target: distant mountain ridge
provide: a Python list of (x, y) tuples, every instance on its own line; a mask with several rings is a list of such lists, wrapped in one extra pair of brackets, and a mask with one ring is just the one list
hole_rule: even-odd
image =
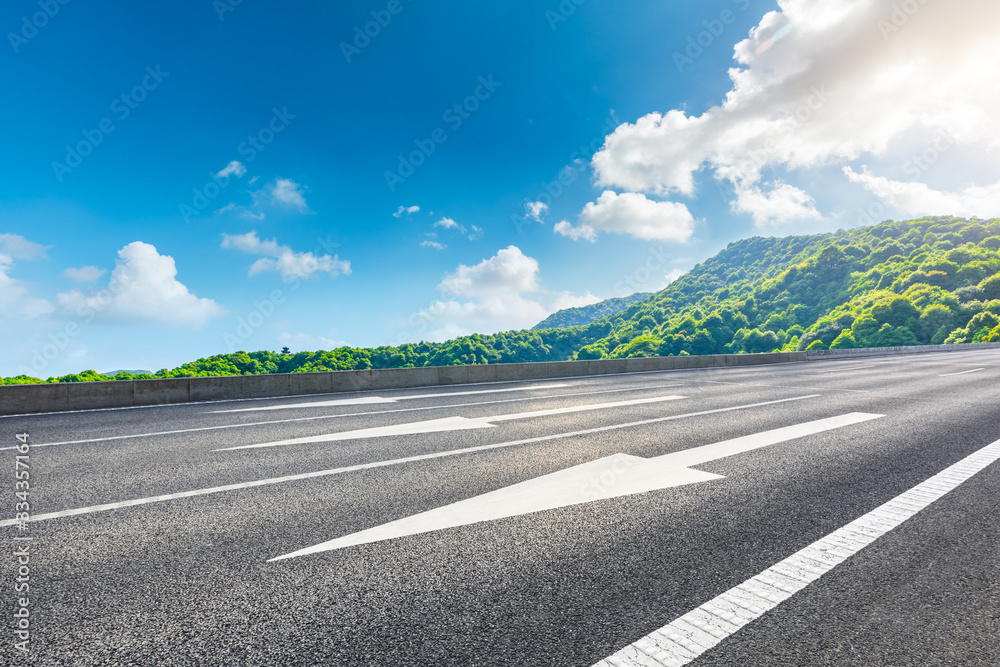
[(617, 297), (608, 299), (587, 306), (564, 309), (554, 313), (531, 329), (538, 330), (584, 326), (606, 317), (613, 316), (635, 304), (651, 297), (654, 293), (636, 293), (625, 297)]

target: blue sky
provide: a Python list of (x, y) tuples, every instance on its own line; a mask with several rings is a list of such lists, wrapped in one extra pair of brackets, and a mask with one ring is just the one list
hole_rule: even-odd
[(739, 237), (822, 231), (926, 214), (997, 215), (996, 102), (995, 3), (959, 1), (942, 10), (914, 1), (912, 12), (893, 15), (893, 2), (855, 0), (832, 7), (817, 0), (610, 3), (593, 0), (484, 3), (401, 1), (284, 4), (204, 0), (104, 8), (72, 0), (15, 1), (3, 4), (0, 122), (8, 129), (0, 171), (0, 374), (52, 375), (82, 370), (157, 369), (233, 349), (317, 349), (343, 344), (369, 346), (531, 326), (553, 310), (635, 291), (653, 291)]

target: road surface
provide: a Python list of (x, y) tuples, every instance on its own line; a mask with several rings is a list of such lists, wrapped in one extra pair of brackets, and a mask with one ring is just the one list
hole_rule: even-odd
[[(0, 663), (99, 665), (619, 665), (998, 665), (1000, 657), (1000, 444), (1000, 350), (473, 385), (0, 418), (5, 507), (1, 536), (10, 547), (0, 572), (8, 629)], [(30, 472), (29, 521), (17, 523), (16, 512), (17, 455)]]

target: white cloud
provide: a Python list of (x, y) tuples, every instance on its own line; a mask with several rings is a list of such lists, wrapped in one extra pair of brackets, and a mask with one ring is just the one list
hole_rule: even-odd
[(271, 187), (270, 194), (273, 202), (294, 207), (303, 213), (309, 213), (310, 211), (304, 197), (304, 191), (301, 185), (289, 179), (278, 178)]
[(14, 234), (5, 233), (0, 235), (0, 253), (14, 259), (33, 260), (41, 259), (46, 257), (46, 251), (51, 246), (45, 246), (28, 240), (22, 236)]
[(426, 247), (433, 248), (439, 250), (444, 250), (447, 246), (438, 242), (427, 240), (420, 242), (420, 247)]
[(945, 192), (933, 189), (921, 182), (901, 182), (873, 175), (865, 167), (860, 174), (848, 166), (843, 169), (851, 182), (858, 183), (870, 192), (907, 215), (941, 214), (968, 217), (974, 216), (988, 218), (995, 216), (1000, 209), (1000, 182), (985, 186), (970, 186), (958, 192)]
[(448, 230), (455, 230), (459, 233), (467, 237), (471, 242), (480, 239), (484, 234), (484, 230), (476, 225), (472, 225), (470, 230), (463, 225), (461, 225), (452, 218), (444, 217), (434, 223), (433, 227)]
[(200, 328), (212, 318), (222, 315), (225, 311), (211, 299), (197, 297), (176, 279), (177, 271), (174, 259), (166, 255), (160, 255), (154, 246), (138, 241), (127, 245), (118, 252), (119, 258), (109, 280), (107, 288), (86, 293), (76, 290), (59, 294), (58, 301), (65, 308), (80, 316), (92, 314), (103, 319), (153, 322), (179, 327)]
[(519, 248), (512, 245), (499, 251), (496, 255), (473, 266), (460, 264), (455, 271), (447, 274), (438, 286), (442, 293), (453, 298), (436, 302), (427, 309), (413, 316), (410, 321), (426, 322), (431, 330), (419, 337), (431, 340), (444, 340), (472, 332), (489, 333), (504, 330), (531, 327), (551, 312), (530, 295), (539, 292), (538, 278), (539, 266), (536, 260), (523, 254)]
[[(661, 196), (695, 194), (695, 173), (708, 167), (717, 178), (728, 180), (743, 194), (746, 211), (775, 221), (790, 210), (814, 216), (809, 200), (786, 189), (758, 196), (749, 187), (761, 182), (763, 170), (800, 170), (829, 164), (840, 165), (868, 156), (903, 163), (908, 145), (946, 131), (959, 145), (987, 150), (1000, 148), (1000, 91), (995, 74), (1000, 68), (1000, 51), (995, 46), (1000, 35), (1000, 3), (965, 0), (947, 2), (911, 2), (914, 12), (906, 14), (897, 0), (846, 0), (834, 3), (817, 0), (778, 0), (779, 11), (769, 12), (733, 52), (738, 65), (728, 71), (733, 84), (723, 103), (695, 116), (678, 109), (651, 114), (617, 127), (591, 162), (599, 185)], [(795, 26), (768, 49), (763, 48), (772, 35), (791, 22)], [(971, 182), (976, 166), (970, 164), (964, 177)]]
[(100, 278), (107, 270), (94, 266), (85, 266), (78, 268), (70, 267), (64, 270), (63, 275), (73, 280), (80, 282), (94, 282)]
[(15, 323), (23, 319), (33, 319), (52, 312), (54, 309), (50, 301), (30, 296), (28, 285), (10, 276), (15, 265), (14, 259), (36, 260), (45, 258), (48, 247), (28, 240), (22, 236), (14, 234), (0, 234), (0, 321), (8, 320)]
[(265, 256), (252, 263), (248, 275), (253, 276), (263, 272), (278, 271), (285, 280), (291, 280), (310, 277), (317, 273), (326, 273), (333, 277), (351, 274), (351, 265), (349, 261), (340, 260), (338, 255), (315, 255), (311, 252), (294, 252), (290, 247), (278, 244), (277, 239), (263, 240), (259, 238), (255, 230), (241, 235), (223, 234), (221, 247), (235, 249), (246, 253)]
[(661, 289), (674, 282), (681, 277), (687, 273), (687, 271), (679, 269), (675, 269), (665, 274), (663, 287), (659, 287)]
[(464, 234), (465, 228), (461, 226), (454, 220), (450, 218), (445, 217), (440, 220), (434, 223), (434, 227), (437, 227), (445, 229), (458, 229)]
[(446, 275), (438, 287), (444, 292), (451, 295), (468, 297), (502, 295), (517, 293), (534, 292), (538, 290), (537, 275), (540, 268), (536, 260), (523, 254), (518, 247), (512, 245), (500, 250), (493, 258), (483, 260), (475, 266), (460, 265), (453, 273)]
[(446, 275), (437, 288), (449, 298), (437, 301), (425, 310), (417, 313), (409, 319), (410, 324), (419, 325), (417, 330), (407, 332), (405, 339), (410, 341), (418, 339), (441, 341), (475, 332), (483, 333), (530, 328), (555, 311), (563, 308), (590, 304), (601, 300), (588, 292), (583, 296), (576, 296), (566, 291), (552, 295), (541, 289), (538, 279), (539, 265), (535, 259), (525, 255), (518, 247), (512, 245), (498, 251), (496, 255), (473, 266), (459, 265), (456, 270)]
[(567, 291), (565, 291), (557, 294), (553, 306), (554, 311), (570, 308), (576, 308), (594, 304), (603, 300), (587, 291), (585, 295), (575, 295)]
[(534, 202), (530, 202), (525, 205), (527, 213), (527, 217), (543, 224), (542, 216), (548, 212), (549, 207), (546, 203), (539, 201)]
[(240, 178), (246, 174), (246, 167), (239, 161), (234, 160), (216, 174), (219, 178), (223, 178), (234, 175), (238, 178)]
[(410, 215), (416, 213), (420, 211), (420, 206), (408, 206), (410, 207), (399, 206), (398, 210), (392, 216), (396, 218), (400, 218), (406, 215)]
[(581, 238), (592, 241), (598, 231), (630, 235), (645, 240), (668, 240), (683, 243), (689, 240), (694, 230), (694, 219), (685, 205), (668, 201), (660, 202), (647, 199), (643, 194), (631, 193), (618, 194), (606, 190), (597, 200), (586, 205), (580, 216), (581, 227), (560, 224), (556, 226), (555, 232), (577, 239)]
[(772, 188), (767, 193), (754, 185), (741, 185), (737, 187), (737, 200), (732, 203), (731, 207), (734, 212), (751, 214), (758, 229), (775, 225), (821, 219), (822, 215), (815, 209), (815, 201), (807, 192), (783, 182), (777, 181), (769, 184)]
[(578, 240), (586, 240), (590, 242), (595, 242), (597, 238), (597, 231), (591, 227), (586, 225), (574, 226), (567, 221), (561, 221), (554, 226), (554, 232), (568, 237), (575, 241)]
[(32, 319), (52, 312), (55, 308), (46, 300), (30, 296), (28, 288), (24, 283), (11, 277), (9, 273), (14, 267), (13, 257), (6, 254), (0, 254), (0, 321), (6, 320), (16, 324), (20, 319)]

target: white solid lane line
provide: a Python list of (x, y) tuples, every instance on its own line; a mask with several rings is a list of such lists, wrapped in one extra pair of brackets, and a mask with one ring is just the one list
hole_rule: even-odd
[[(232, 424), (155, 432), (46, 443), (33, 443), (32, 448), (123, 440), (137, 438), (239, 428), (351, 417), (446, 409), (549, 399), (615, 393), (671, 388), (681, 386), (674, 384), (647, 387), (614, 389), (575, 393), (525, 397), (510, 399), (438, 406), (429, 406), (410, 408), (337, 414)], [(0, 451), (12, 450), (16, 447), (0, 447)]]
[(968, 370), (960, 372), (951, 373), (947, 374), (939, 375), (939, 377), (946, 377), (962, 375), (973, 373), (985, 370), (985, 368), (975, 368), (977, 369)]
[[(819, 394), (796, 397), (651, 419), (634, 422), (502, 443), (452, 450), (385, 461), (357, 465), (327, 470), (176, 493), (36, 515), (31, 516), (31, 522), (100, 512), (178, 499), (207, 495), (228, 491), (271, 485), (294, 481), (337, 475), (355, 471), (385, 467), (414, 462), (455, 456), (553, 440), (688, 418), (787, 403), (819, 397)], [(0, 520), (0, 528), (16, 525), (18, 520)]]
[(376, 396), (320, 401), (260, 407), (210, 411), (209, 414), (219, 414), (279, 410), (360, 405), (391, 403), (401, 401), (497, 393), (503, 393), (527, 391), (546, 390), (571, 386), (564, 383), (500, 389), (408, 395), (387, 398)]
[(779, 443), (879, 418), (884, 415), (853, 413), (772, 430), (648, 459), (624, 454), (616, 454), (398, 520), (273, 558), (269, 562), (288, 559), (365, 544), (517, 516), (575, 505), (719, 479), (720, 475), (695, 470), (690, 467)]
[(969, 456), (865, 515), (808, 546), (747, 581), (715, 598), (599, 662), (593, 667), (615, 667), (657, 665), (681, 666), (687, 664), (795, 594), (984, 469), (1000, 459), (1000, 440)]
[(439, 419), (377, 427), (249, 445), (218, 449), (213, 451), (231, 451), (277, 447), (303, 444), (324, 443), (357, 439), (478, 429), (495, 427), (494, 422), (558, 415), (679, 400), (686, 397), (672, 395), (608, 403), (580, 405), (539, 411), (501, 415), (491, 417), (469, 418), (455, 416)]

